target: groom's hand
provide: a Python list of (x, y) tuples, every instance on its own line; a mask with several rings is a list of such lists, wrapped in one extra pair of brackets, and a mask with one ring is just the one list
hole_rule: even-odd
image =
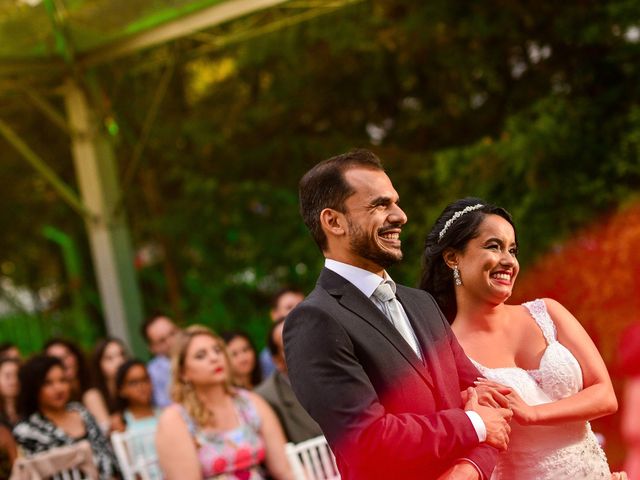
[(487, 435), (485, 442), (501, 451), (507, 450), (511, 429), (509, 423), (513, 415), (511, 410), (504, 408), (498, 408), (483, 406), (478, 403), (478, 395), (475, 389), (471, 387), (468, 390), (468, 400), (465, 406), (465, 410), (472, 410), (479, 414), (485, 424)]

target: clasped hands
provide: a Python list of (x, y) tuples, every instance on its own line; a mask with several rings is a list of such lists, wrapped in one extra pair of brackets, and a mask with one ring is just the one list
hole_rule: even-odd
[(511, 428), (509, 424), (515, 413), (512, 406), (513, 400), (513, 395), (517, 396), (513, 390), (500, 384), (483, 379), (478, 379), (475, 383), (476, 387), (470, 387), (465, 391), (461, 392), (463, 402), (465, 405), (464, 409), (468, 411), (474, 411), (479, 415), (485, 424), (487, 435), (485, 442), (501, 451), (505, 451), (508, 445)]
[[(502, 451), (507, 449), (511, 429), (509, 423), (514, 415), (509, 406), (510, 402), (507, 396), (513, 391), (509, 388), (496, 384), (492, 385), (477, 383), (475, 387), (470, 387), (461, 393), (465, 411), (474, 411), (481, 417), (485, 425), (487, 434), (486, 443)], [(452, 466), (440, 476), (438, 480), (476, 480), (480, 478), (480, 474), (470, 462), (460, 461)]]
[[(462, 400), (465, 405), (465, 410), (472, 410), (479, 414), (485, 424), (487, 431), (486, 443), (502, 451), (507, 449), (511, 428), (508, 423), (513, 419), (523, 425), (535, 424), (537, 420), (535, 408), (525, 403), (515, 390), (495, 382), (480, 377), (474, 382), (475, 386), (461, 392)], [(438, 480), (452, 480), (479, 479), (479, 473), (467, 462), (459, 462), (441, 475)], [(613, 472), (610, 480), (627, 480), (626, 472)]]

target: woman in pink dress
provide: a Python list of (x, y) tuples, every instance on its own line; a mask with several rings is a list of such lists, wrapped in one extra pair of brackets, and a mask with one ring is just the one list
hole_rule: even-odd
[(176, 341), (172, 357), (172, 397), (176, 403), (168, 407), (160, 417), (157, 436), (157, 448), (161, 466), (167, 480), (197, 480), (211, 478), (218, 480), (263, 480), (265, 476), (261, 465), (265, 463), (271, 477), (277, 480), (293, 480), (292, 474), (284, 451), (285, 437), (275, 414), (263, 399), (250, 391), (231, 386), (228, 361), (224, 342), (208, 328), (201, 326), (193, 326), (186, 329)]

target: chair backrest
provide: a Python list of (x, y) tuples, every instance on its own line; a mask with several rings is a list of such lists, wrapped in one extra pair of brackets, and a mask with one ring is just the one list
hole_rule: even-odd
[(124, 480), (156, 480), (162, 478), (155, 446), (155, 442), (156, 426), (145, 428), (139, 428), (132, 431), (116, 432), (111, 435), (111, 440), (120, 468)]
[(296, 480), (339, 480), (340, 476), (336, 465), (335, 458), (324, 436), (320, 436), (295, 444), (289, 443), (285, 446), (287, 457), (292, 468)]
[(46, 479), (57, 480), (98, 480), (98, 472), (94, 462), (91, 447), (87, 440), (82, 441), (68, 446), (53, 448), (44, 452), (17, 459), (12, 470), (11, 480), (42, 480)]

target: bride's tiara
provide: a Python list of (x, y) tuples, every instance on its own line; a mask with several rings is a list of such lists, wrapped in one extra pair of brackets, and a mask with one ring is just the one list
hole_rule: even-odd
[(453, 223), (459, 218), (463, 215), (472, 211), (482, 208), (485, 205), (481, 204), (477, 204), (472, 206), (468, 206), (461, 210), (454, 213), (452, 217), (446, 222), (444, 226), (440, 232), (438, 241), (441, 241), (446, 232)]

